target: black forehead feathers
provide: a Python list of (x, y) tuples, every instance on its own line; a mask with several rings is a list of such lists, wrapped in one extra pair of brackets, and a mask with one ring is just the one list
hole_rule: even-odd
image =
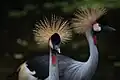
[(51, 37), (51, 42), (56, 45), (60, 44), (61, 40), (59, 34), (58, 33), (54, 33)]

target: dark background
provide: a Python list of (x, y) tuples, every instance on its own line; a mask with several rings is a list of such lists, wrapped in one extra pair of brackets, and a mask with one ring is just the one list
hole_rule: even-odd
[[(43, 49), (39, 49), (36, 44), (33, 37), (32, 30), (36, 21), (42, 19), (43, 16), (48, 16), (49, 18), (51, 14), (55, 14), (69, 20), (71, 18), (74, 11), (76, 7), (81, 6), (85, 4), (92, 4), (96, 2), (99, 2), (105, 4), (105, 5), (108, 10), (107, 14), (101, 17), (98, 21), (99, 23), (108, 25), (115, 28), (117, 30), (114, 32), (105, 32), (98, 34), (98, 39), (99, 59), (99, 64), (95, 74), (92, 80), (120, 80), (120, 46), (119, 48), (120, 42), (120, 35), (119, 37), (120, 31), (120, 7), (119, 9), (120, 1), (118, 0), (113, 0), (115, 1), (109, 0), (100, 0), (102, 1), (96, 0), (85, 0), (87, 1), (79, 0), (1, 0), (1, 10), (1, 15), (0, 36), (0, 48), (1, 46), (0, 53), (0, 80), (9, 80), (11, 75), (22, 62), (34, 55), (41, 55), (45, 54), (47, 50), (45, 48)], [(62, 51), (64, 55), (69, 56), (77, 60), (83, 61), (87, 60), (89, 56), (88, 51), (88, 47), (87, 42), (84, 36), (79, 36), (75, 34), (74, 33), (73, 39), (72, 41), (66, 44), (66, 46), (62, 46)], [(16, 54), (21, 54), (25, 57), (19, 59), (14, 56), (14, 55), (18, 55)]]

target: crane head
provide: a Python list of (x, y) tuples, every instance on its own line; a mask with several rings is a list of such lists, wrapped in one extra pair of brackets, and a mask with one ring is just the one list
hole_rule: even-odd
[(54, 33), (49, 40), (49, 47), (54, 51), (58, 53), (60, 53), (60, 47), (61, 39), (58, 33)]
[(107, 26), (99, 24), (100, 23), (95, 23), (95, 25), (94, 23), (91, 31), (92, 31), (93, 38), (95, 45), (97, 43), (96, 34), (100, 32), (103, 32), (106, 31), (104, 32), (109, 31), (107, 32), (111, 31), (115, 31), (115, 29), (111, 27), (110, 28), (107, 24)]
[(85, 33), (88, 32), (92, 33), (93, 38), (95, 45), (96, 43), (97, 40), (96, 39), (96, 33), (104, 31), (115, 31), (115, 29), (108, 26), (104, 26), (98, 23), (97, 22), (98, 19), (105, 14), (107, 13), (105, 12), (107, 12), (105, 7), (103, 6), (105, 5), (100, 5), (94, 4), (91, 6), (84, 6), (77, 10), (74, 14), (75, 18), (72, 19), (72, 25), (70, 26), (72, 26), (74, 31), (79, 34), (81, 33)]
[(58, 17), (54, 15), (51, 17), (51, 20), (49, 20), (45, 17), (42, 21), (41, 19), (39, 23), (38, 21), (35, 26), (35, 29), (33, 30), (34, 32), (34, 36), (35, 40), (39, 46), (45, 48), (43, 47), (47, 47), (50, 43), (50, 41), (52, 45), (50, 45), (51, 49), (53, 47), (51, 46), (56, 47), (54, 46), (60, 42), (64, 44), (65, 43), (70, 40), (71, 40), (72, 35), (72, 31), (70, 26), (69, 25), (68, 21), (63, 19), (62, 17)]
[(96, 24), (93, 24), (92, 31), (95, 32), (108, 31), (115, 31), (117, 30), (107, 25), (102, 25), (98, 23), (94, 23)]
[(98, 19), (106, 13), (106, 8), (103, 7), (105, 6), (99, 5), (93, 4), (95, 5), (89, 6), (84, 6), (77, 10), (74, 14), (75, 18), (72, 19), (72, 24), (73, 28), (76, 33), (84, 33), (88, 30), (92, 29), (96, 31), (101, 31), (101, 26), (100, 28), (99, 23), (96, 22)]

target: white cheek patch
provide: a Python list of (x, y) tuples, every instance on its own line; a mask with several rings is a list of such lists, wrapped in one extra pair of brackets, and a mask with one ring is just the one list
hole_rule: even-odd
[(51, 40), (49, 41), (49, 45), (52, 49), (53, 47)]
[(94, 24), (93, 26), (93, 30), (99, 32), (97, 31), (101, 31), (101, 26), (100, 28), (99, 24)]

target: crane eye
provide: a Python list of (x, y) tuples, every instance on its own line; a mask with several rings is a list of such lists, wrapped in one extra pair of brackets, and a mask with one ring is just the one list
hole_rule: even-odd
[(97, 32), (101, 31), (101, 28), (98, 23), (97, 23), (93, 25), (93, 30)]

